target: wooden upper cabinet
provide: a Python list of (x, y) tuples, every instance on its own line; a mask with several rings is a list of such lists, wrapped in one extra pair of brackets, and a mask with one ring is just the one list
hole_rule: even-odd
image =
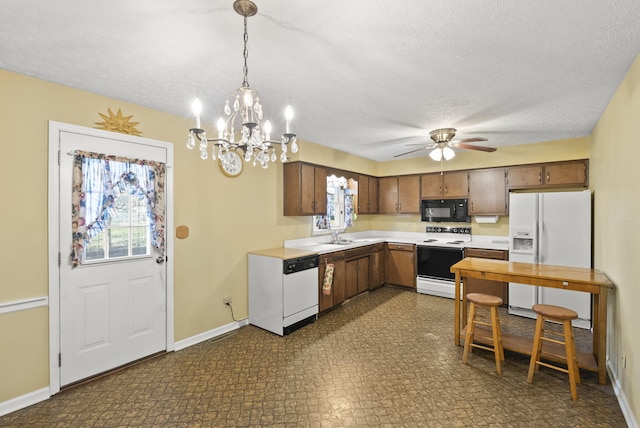
[(411, 176), (383, 177), (378, 180), (379, 198), (379, 214), (389, 214), (402, 213), (415, 214), (419, 213), (420, 207), (420, 178), (416, 175)]
[(542, 178), (543, 168), (541, 165), (536, 165), (532, 166), (520, 166), (507, 168), (507, 180), (509, 188), (518, 188), (537, 187), (543, 184)]
[(571, 185), (588, 186), (588, 161), (584, 161), (560, 163), (545, 165), (544, 178), (545, 185), (550, 186), (567, 186)]
[(378, 178), (364, 175), (360, 175), (358, 179), (358, 214), (374, 214), (378, 213)]
[(504, 215), (508, 212), (506, 180), (506, 170), (502, 168), (494, 168), (496, 169), (474, 170), (469, 172), (469, 215)]
[(508, 168), (507, 177), (507, 184), (509, 189), (533, 189), (549, 187), (588, 187), (588, 160), (583, 160), (531, 165), (516, 166)]
[(421, 176), (421, 199), (452, 198), (464, 198), (468, 197), (468, 171), (456, 171), (450, 172), (427, 174)]
[(379, 179), (376, 177), (369, 177), (369, 214), (377, 214), (379, 211)]
[(327, 210), (327, 198), (326, 169), (322, 167), (296, 162), (283, 164), (283, 194), (284, 216), (296, 216), (326, 214)]

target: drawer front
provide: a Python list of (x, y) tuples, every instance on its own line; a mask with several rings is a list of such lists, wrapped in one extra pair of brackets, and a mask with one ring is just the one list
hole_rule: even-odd
[(503, 260), (507, 260), (507, 252), (503, 250), (480, 249), (478, 248), (465, 248), (465, 257), (472, 257), (492, 259)]
[(387, 248), (390, 250), (408, 251), (413, 252), (414, 250), (414, 245), (412, 244), (389, 243), (388, 243), (387, 244)]
[(335, 251), (337, 252), (328, 253), (321, 255), (320, 256), (320, 263), (331, 263), (332, 261), (344, 259), (346, 255), (345, 251)]

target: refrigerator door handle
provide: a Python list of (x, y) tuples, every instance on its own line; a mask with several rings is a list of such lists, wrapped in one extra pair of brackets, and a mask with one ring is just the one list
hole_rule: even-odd
[(540, 239), (539, 230), (539, 220), (535, 219), (537, 220), (534, 220), (533, 231), (534, 236), (533, 239), (533, 263), (540, 263), (539, 256), (539, 237)]

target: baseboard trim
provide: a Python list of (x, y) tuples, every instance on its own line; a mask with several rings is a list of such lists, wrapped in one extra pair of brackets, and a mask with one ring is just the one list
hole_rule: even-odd
[(223, 335), (235, 330), (239, 329), (241, 327), (248, 325), (248, 319), (246, 318), (241, 320), (227, 324), (217, 328), (199, 334), (183, 340), (179, 341), (175, 343), (175, 351), (181, 350), (197, 344), (204, 341)]
[(623, 414), (629, 428), (639, 428), (637, 421), (630, 406), (623, 389), (618, 378), (617, 377), (609, 359), (607, 359), (607, 370), (612, 383), (612, 387), (617, 398)]
[(0, 416), (2, 416), (38, 403), (46, 400), (50, 398), (49, 387), (46, 387), (0, 403)]
[[(38, 403), (46, 400), (50, 398), (50, 387), (46, 387), (0, 403), (0, 416), (2, 416)], [(248, 325), (248, 319), (244, 319), (220, 327), (177, 342), (176, 341), (174, 350), (177, 351), (184, 349), (199, 343), (229, 333), (242, 327)]]

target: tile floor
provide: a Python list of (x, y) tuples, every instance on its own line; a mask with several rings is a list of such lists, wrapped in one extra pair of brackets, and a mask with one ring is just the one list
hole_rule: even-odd
[[(462, 348), (453, 345), (453, 301), (387, 287), (354, 298), (345, 305), (320, 317), (318, 321), (282, 338), (253, 326), (244, 327), (222, 338), (210, 340), (183, 350), (161, 356), (61, 392), (45, 402), (0, 417), (0, 427), (242, 427), (246, 426), (315, 427), (547, 427), (626, 427), (625, 421), (611, 385), (598, 385), (596, 373), (581, 371), (582, 384), (578, 385), (578, 401), (571, 401), (568, 383), (564, 374), (543, 368), (537, 374), (532, 385), (527, 383), (528, 358), (507, 352), (502, 376), (496, 375), (492, 353), (475, 349), (466, 366), (461, 363)], [(533, 321), (502, 316), (503, 329), (521, 329), (533, 331)], [(578, 332), (578, 347), (589, 341)]]

